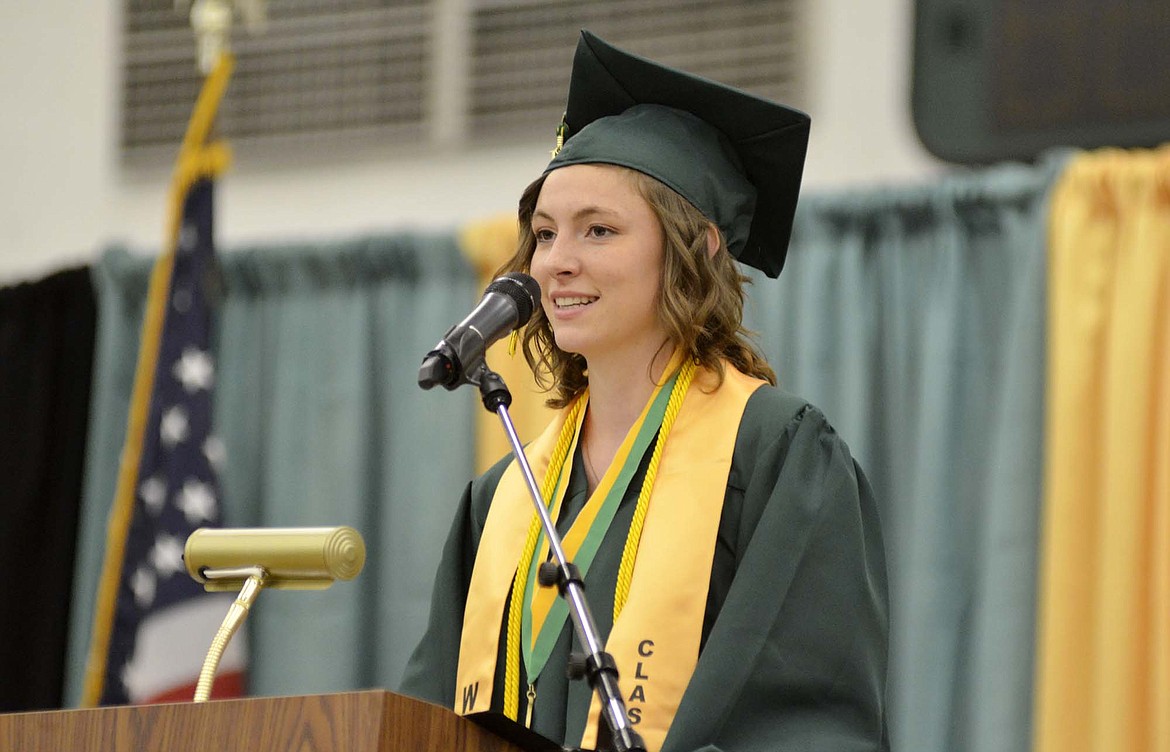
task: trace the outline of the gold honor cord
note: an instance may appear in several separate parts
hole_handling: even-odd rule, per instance
[[[515,722],[518,718],[519,692],[519,675],[522,605],[527,564],[533,557],[541,530],[540,517],[534,512],[512,586],[512,595],[509,605],[505,653],[506,657],[504,692],[504,715]],[[573,403],[551,458],[549,468],[542,480],[541,496],[546,502],[553,497],[567,453],[574,440],[579,416],[586,403],[586,394],[582,394]]]
[[[626,672],[627,709],[640,720],[637,730],[651,752],[660,749],[698,660],[713,554],[738,432],[749,398],[765,382],[746,376],[724,362],[726,375],[719,387],[716,374],[698,366],[667,438],[653,480],[652,495],[637,542],[633,574],[624,608],[605,639],[605,649]],[[513,658],[512,675],[524,680],[524,644],[528,638],[522,622],[518,648],[515,634],[509,651],[507,632],[510,600],[516,578],[517,556],[525,546],[533,511],[526,484],[515,462],[506,469],[494,493],[472,576],[461,636],[454,708],[465,715],[493,707],[501,710],[508,701],[501,697],[509,657]],[[545,477],[573,404],[566,406],[525,451],[540,482]],[[580,741],[568,739],[569,746],[595,749],[603,705],[594,694]],[[661,433],[670,396],[683,370],[678,366],[674,384],[663,384],[653,422]],[[630,497],[630,516],[620,530],[621,544],[627,544],[638,501]],[[515,711],[525,687],[513,678],[511,710]],[[654,446],[644,445],[635,455],[643,458],[649,475]],[[687,540],[687,556],[678,556],[679,540]],[[612,463],[607,475],[618,476],[618,467]],[[629,496],[642,498],[627,482]],[[614,596],[619,561],[614,561]],[[530,606],[524,598],[521,620]],[[651,657],[647,657],[647,639],[652,641]]]
[[[601,478],[561,540],[561,545],[567,559],[575,564],[581,575],[587,577],[593,561],[627,491],[638,491],[630,486],[642,459],[648,456],[659,433],[667,405],[679,375],[679,368],[672,367],[667,370],[672,375],[654,389],[637,419],[629,429]],[[541,563],[550,559],[550,550],[542,532],[534,557],[529,564],[523,603],[521,637],[523,666],[528,677],[539,677],[569,615],[568,604],[553,587],[538,587],[538,570]],[[562,469],[552,516],[558,517],[567,492],[566,473]],[[581,426],[577,429],[577,446],[580,446]],[[535,692],[535,686],[530,683],[529,696]],[[575,448],[570,448],[569,456],[575,455]]]
[[[652,489],[665,444],[665,438],[670,432],[695,373],[695,363],[688,359],[683,366],[675,386],[671,393],[659,434],[639,497],[620,563],[613,605],[613,622],[616,622],[628,598],[636,556],[649,504]]]
[[[539,518],[534,515],[513,584],[508,616],[505,653],[504,714],[513,721],[518,720],[520,662],[522,654],[521,641],[523,606],[526,578],[541,531]],[[694,360],[685,359],[672,390],[656,440],[651,462],[641,488],[635,515],[622,557],[622,567],[630,569],[620,596],[622,606],[627,598],[638,545],[661,455],[670,431],[696,370]],[[548,500],[562,478],[562,469],[577,432],[580,409],[586,402],[584,393],[574,404],[565,422],[542,484],[542,496]],[[530,727],[535,677],[530,677],[528,721]],[[615,610],[621,611],[617,604],[618,596],[615,594]],[[623,587],[619,569],[619,588]]]

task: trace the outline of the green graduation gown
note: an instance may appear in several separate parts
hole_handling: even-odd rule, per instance
[[[799,750],[804,751],[889,750],[885,705],[888,634],[888,602],[884,551],[876,505],[870,486],[844,443],[815,406],[766,385],[750,396],[738,431],[715,548],[699,660],[665,740],[662,752],[698,750]],[[454,697],[463,614],[474,560],[496,485],[510,459],[506,458],[468,486],[451,529],[436,577],[428,629],[409,662],[401,689],[408,694],[451,708]],[[563,746],[577,745],[585,725],[591,690],[585,682],[568,682],[563,672],[570,650],[580,650],[568,620],[537,683],[532,729]],[[585,579],[586,595],[602,639],[610,632],[617,570],[652,447],[645,454]],[[586,501],[585,471],[578,450],[558,527],[563,533]],[[500,657],[493,696],[496,707],[502,705],[504,660]],[[521,676],[520,718],[524,718],[526,677]]]

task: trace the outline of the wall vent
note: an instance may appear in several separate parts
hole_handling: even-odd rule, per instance
[[[550,137],[562,111],[572,55],[579,29],[587,27],[619,46],[774,99],[790,102],[798,93],[796,0],[598,0],[591,2],[551,0],[268,0],[268,30],[256,37],[237,27],[232,40],[238,63],[219,117],[220,132],[235,142],[294,143],[298,140],[340,144],[358,135],[408,145],[487,137],[497,140]],[[126,0],[124,18],[121,144],[124,157],[175,147],[180,141],[202,78],[195,65],[195,44],[188,20],[169,0]]]

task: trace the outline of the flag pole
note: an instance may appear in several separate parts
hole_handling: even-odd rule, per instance
[[[127,538],[132,519],[145,431],[148,419],[162,332],[165,319],[185,197],[192,184],[199,178],[221,174],[230,164],[230,153],[225,143],[207,141],[234,64],[234,57],[224,51],[203,84],[177,158],[170,191],[166,249],[156,262],[152,271],[130,406],[126,439],[120,463],[116,493],[109,517],[106,548],[98,590],[81,700],[81,707],[94,707],[99,703],[106,678],[108,657]]]

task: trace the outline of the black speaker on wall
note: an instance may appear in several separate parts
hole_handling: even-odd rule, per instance
[[[977,164],[1013,159],[1029,160],[1053,147],[1149,147],[1170,141],[1170,0],[916,0],[912,106],[915,125],[922,143],[936,156],[955,163]]]

